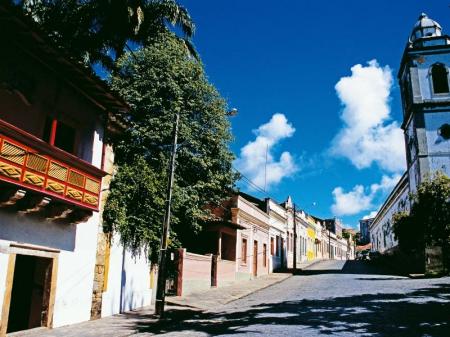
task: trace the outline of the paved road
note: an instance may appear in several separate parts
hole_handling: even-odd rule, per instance
[[[365,262],[351,261],[324,261],[309,268],[301,275],[294,276],[281,283],[253,294],[212,311],[193,314],[188,310],[178,310],[165,325],[138,325],[139,336],[161,335],[168,336],[297,336],[305,337],[320,336],[370,336],[383,337],[450,336],[450,278],[428,279],[411,279],[389,275]]]

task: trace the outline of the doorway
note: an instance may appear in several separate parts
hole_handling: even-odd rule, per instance
[[[48,314],[50,294],[50,290],[52,266],[52,259],[29,255],[23,255],[17,254],[16,256],[11,296],[9,311],[7,330],[8,333],[47,325]]]
[[[257,276],[258,252],[258,243],[255,239],[254,243],[253,252],[253,276]]]

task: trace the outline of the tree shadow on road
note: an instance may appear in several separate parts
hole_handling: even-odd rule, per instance
[[[361,261],[349,260],[345,262],[342,268],[324,269],[319,268],[315,270],[314,265],[312,268],[308,268],[295,272],[296,275],[302,275],[306,276],[309,275],[332,274],[348,274],[371,275],[390,275],[392,276],[401,274],[383,264],[377,263],[373,261]]]
[[[439,284],[432,287],[418,290],[404,294],[370,294],[314,300],[298,300],[273,303],[268,302],[251,307],[244,311],[234,312],[193,312],[188,309],[169,310],[166,321],[148,325],[138,321],[136,329],[140,332],[159,334],[170,332],[188,332],[214,336],[226,334],[230,335],[249,332],[256,329],[262,332],[276,325],[290,326],[300,335],[316,334],[321,335],[394,337],[414,337],[418,336],[443,337],[450,337],[450,284]]]

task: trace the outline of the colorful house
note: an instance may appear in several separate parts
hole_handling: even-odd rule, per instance
[[[146,257],[135,258],[130,256],[116,240],[103,240],[111,237],[102,232],[101,211],[108,182],[107,174],[112,172],[112,148],[104,141],[108,134],[119,132],[126,126],[116,117],[118,111],[129,109],[126,104],[106,88],[105,84],[83,67],[72,61],[26,18],[8,6],[0,4],[0,25],[9,28],[0,30],[0,42],[4,47],[0,56],[0,316],[0,337],[6,333],[38,327],[55,327],[77,323],[150,303],[151,292]]]

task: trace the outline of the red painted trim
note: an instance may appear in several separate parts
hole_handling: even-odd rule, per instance
[[[53,160],[63,162],[65,166],[69,165],[90,175],[99,179],[107,174],[106,172],[79,158],[71,154],[49,144],[43,141],[37,137],[22,130],[13,125],[8,123],[1,119],[0,120],[0,133],[15,140],[19,146],[23,147],[24,145],[33,148],[33,152],[37,153],[44,156],[46,155],[50,156]]]
[[[54,146],[56,135],[57,127],[58,123],[57,119],[53,119],[52,122],[50,135],[49,144],[53,146]]]

